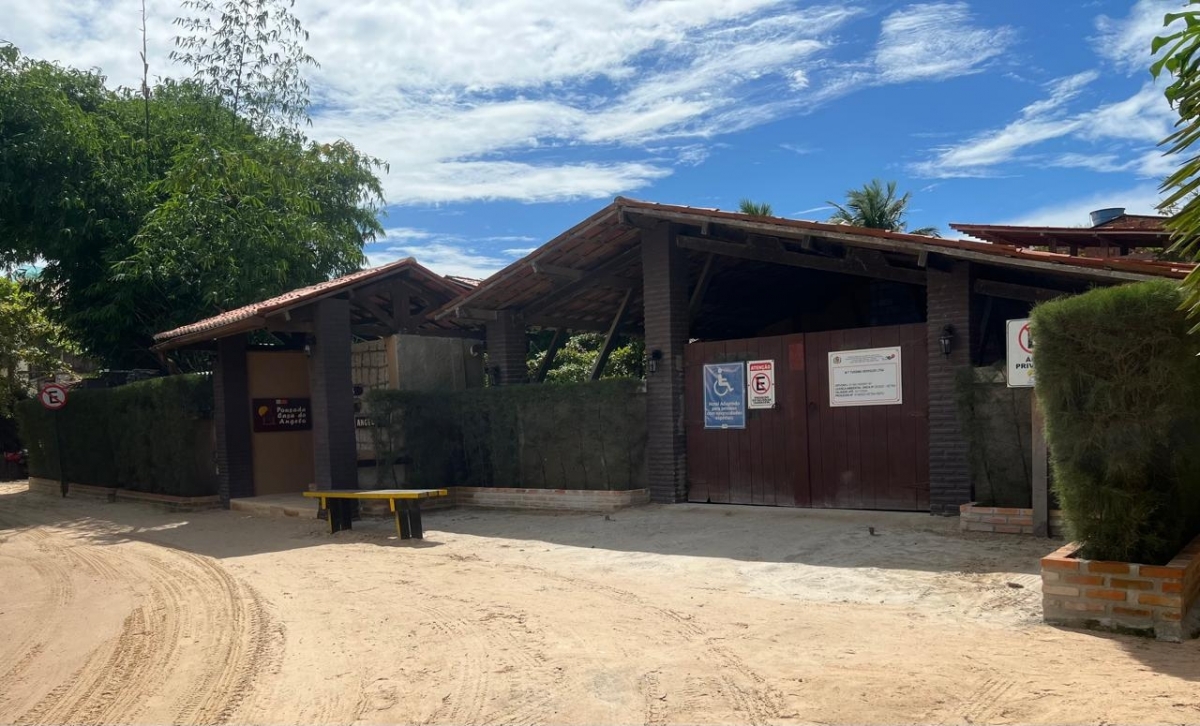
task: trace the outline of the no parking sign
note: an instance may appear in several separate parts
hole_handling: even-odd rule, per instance
[[[775,380],[775,360],[770,360],[748,361],[748,407],[752,409],[765,409],[774,408],[776,403]]]

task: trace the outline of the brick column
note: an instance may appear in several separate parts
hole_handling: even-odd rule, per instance
[[[502,310],[497,320],[488,322],[486,328],[486,340],[489,369],[497,375],[496,381],[500,385],[510,385],[528,383],[527,357],[528,353],[528,341],[524,322],[514,311]]]
[[[217,343],[218,354],[213,378],[214,390],[214,420],[218,477],[218,492],[222,506],[228,510],[230,498],[254,496],[251,441],[251,417],[247,367],[246,336],[238,335],[220,339]]]
[[[649,487],[652,500],[658,502],[678,502],[686,499],[686,455],[684,419],[684,348],[689,334],[686,260],[683,251],[675,244],[675,235],[669,224],[663,222],[653,229],[642,232],[642,255],[644,294],[645,344],[647,352],[661,351],[661,359],[655,363],[656,372],[647,372],[647,456]]]
[[[956,515],[960,505],[972,500],[969,460],[969,445],[959,416],[956,378],[959,370],[971,365],[972,336],[971,331],[971,279],[969,263],[957,262],[944,269],[928,268],[927,301],[930,488],[930,511],[937,514]],[[946,325],[952,326],[954,331],[952,353],[948,356],[942,355],[939,340]]]
[[[351,371],[351,333],[349,300],[328,297],[314,304],[314,341],[310,349],[309,369],[312,407],[312,425],[314,452],[315,483],[318,488],[357,489],[357,452],[354,419],[353,385]]]

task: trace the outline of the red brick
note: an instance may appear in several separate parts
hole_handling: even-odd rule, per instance
[[[1021,531],[1021,527],[1017,525],[1001,524],[996,524],[994,531],[998,533],[1002,533],[1019,534]]]
[[[1041,561],[1041,565],[1042,569],[1077,572],[1080,564],[1078,560],[1064,558],[1050,557],[1044,557]]]
[[[1009,518],[1009,523],[1022,526],[1032,526],[1033,522],[1032,517],[1020,516],[1014,516]]]
[[[1171,581],[1164,581],[1161,588],[1163,593],[1182,593],[1182,583]]]
[[[1127,607],[1114,605],[1112,608],[1112,612],[1116,615],[1122,615],[1134,617],[1149,617],[1152,615],[1152,611],[1145,609]]]
[[[1090,561],[1087,565],[1087,571],[1093,573],[1120,574],[1129,574],[1130,570],[1129,565],[1125,563],[1101,561]]]
[[[1127,599],[1127,594],[1124,590],[1102,589],[1090,589],[1086,591],[1086,597],[1093,599],[1117,601],[1123,601]]]
[[[1168,596],[1143,593],[1138,596],[1138,603],[1145,605],[1153,605],[1173,607],[1180,607],[1182,599],[1178,596]]]
[[[996,513],[996,507],[986,507],[963,505],[970,508],[965,510],[972,514],[978,515],[991,514]],[[964,511],[963,510],[960,506],[960,511]]]
[[[1043,593],[1049,595],[1053,595],[1069,597],[1078,597],[1080,593],[1078,589],[1074,587],[1069,587],[1058,585],[1048,585],[1043,587]]]
[[[988,524],[1007,524],[1008,518],[1004,516],[984,516],[979,520]]]
[[[1103,612],[1107,606],[1102,603],[1095,603],[1072,601],[1063,601],[1062,607],[1069,610],[1085,612]]]
[[[1142,576],[1176,580],[1182,580],[1184,571],[1179,568],[1148,566],[1141,566],[1140,573]]]
[[[1096,575],[1066,575],[1062,578],[1065,583],[1073,584],[1093,586],[1104,584],[1104,577]]]
[[[1137,580],[1116,578],[1112,578],[1110,581],[1110,587],[1126,590],[1150,590],[1154,589],[1154,583],[1147,580]]]
[[[1173,621],[1181,621],[1181,613],[1176,610],[1171,611],[1160,611],[1158,614],[1158,618],[1162,620]]]
[[[1021,510],[1017,508],[995,508],[993,512],[999,515],[1010,516],[1019,516]]]

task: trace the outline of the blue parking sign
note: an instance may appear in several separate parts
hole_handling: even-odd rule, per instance
[[[706,429],[744,429],[746,425],[746,389],[744,363],[704,364],[704,425]]]

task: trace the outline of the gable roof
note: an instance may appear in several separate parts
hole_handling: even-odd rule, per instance
[[[289,291],[280,295],[244,306],[171,330],[158,333],[154,336],[154,350],[165,350],[264,328],[269,316],[280,315],[323,299],[395,277],[402,277],[417,286],[431,298],[431,305],[435,308],[471,289],[471,285],[463,279],[442,277],[417,263],[414,258],[406,258],[377,267],[365,269],[337,278]]]

